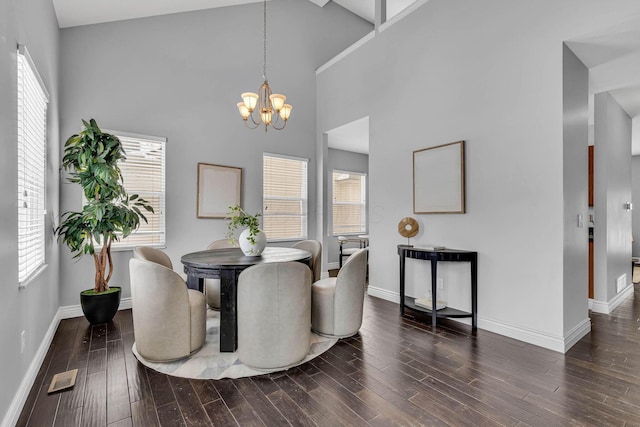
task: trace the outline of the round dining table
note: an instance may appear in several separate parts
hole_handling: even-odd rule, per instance
[[[310,265],[312,255],[310,252],[294,248],[276,247],[266,247],[263,253],[259,256],[245,256],[239,248],[231,248],[207,250],[190,253],[182,256],[181,261],[184,266],[184,271],[187,275],[187,286],[191,289],[195,289],[204,292],[204,278],[220,278],[220,352],[234,352],[237,348],[237,289],[238,277],[243,270],[254,265],[268,263],[297,261]]]

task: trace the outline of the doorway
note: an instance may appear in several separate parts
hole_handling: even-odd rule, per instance
[[[364,235],[368,235],[369,225],[369,200],[368,196],[369,180],[369,116],[345,124],[326,132],[326,142],[327,148],[324,160],[324,192],[323,196],[325,209],[323,218],[324,234],[323,242],[328,270],[339,269],[340,261],[340,237],[355,238]]]

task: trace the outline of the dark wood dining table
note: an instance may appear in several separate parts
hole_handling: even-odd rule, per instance
[[[309,265],[312,256],[310,252],[294,248],[274,247],[266,247],[261,256],[245,256],[239,248],[206,250],[190,253],[182,256],[181,261],[184,266],[184,271],[187,275],[187,286],[191,289],[196,289],[203,292],[204,278],[220,278],[220,352],[234,352],[237,348],[237,289],[238,277],[243,270],[251,266],[265,263],[299,261]]]

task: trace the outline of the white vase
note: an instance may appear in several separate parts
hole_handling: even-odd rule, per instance
[[[243,253],[247,256],[260,256],[264,250],[266,246],[267,239],[265,231],[260,230],[255,237],[255,245],[249,239],[249,229],[245,229],[240,235],[238,239],[240,247]]]

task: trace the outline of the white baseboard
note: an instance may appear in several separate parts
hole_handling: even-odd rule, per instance
[[[84,316],[80,305],[67,306],[60,307],[54,316],[48,329],[24,377],[4,418],[0,427],[8,427],[15,426],[25,403],[29,393],[34,384],[35,379],[52,342],[53,338],[61,320],[75,317]],[[122,298],[120,303],[119,310],[131,309],[131,298]]]
[[[367,294],[371,296],[386,300],[394,303],[399,304],[400,300],[400,296],[398,292],[391,291],[386,289],[375,287],[370,284],[367,288]]]
[[[481,316],[478,316],[478,327],[482,329],[535,345],[559,352],[564,353],[572,346],[591,330],[591,324],[588,318],[583,321],[571,331],[565,337],[544,333],[517,325],[510,324]],[[368,295],[383,299],[394,303],[399,304],[400,298],[399,292],[392,291],[370,285],[368,287]]]
[[[597,300],[589,299],[588,308],[593,312],[605,314],[610,314],[609,306],[607,302],[599,301]]]
[[[583,337],[588,334],[591,330],[591,320],[588,318],[582,321],[566,334],[564,341],[565,341],[565,347],[563,353],[565,353]]]
[[[629,296],[633,295],[634,290],[634,286],[630,284],[608,302],[589,299],[589,309],[594,312],[608,315],[624,301]]]
[[[337,269],[341,268],[339,262],[332,262],[327,264],[328,270]]]
[[[24,376],[18,389],[15,394],[11,404],[0,426],[5,427],[15,426],[31,389],[44,359],[48,351],[58,326],[61,319],[59,309],[54,316],[48,329]]]
[[[482,329],[515,339],[521,341],[562,353],[564,353],[565,345],[565,340],[562,336],[546,333],[516,325],[511,324],[494,319],[478,316],[478,327]]]

